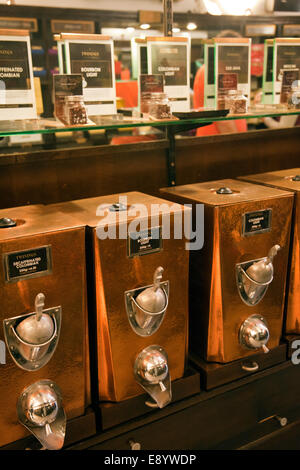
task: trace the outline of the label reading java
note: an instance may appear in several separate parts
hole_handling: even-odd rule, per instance
[[[86,44],[70,43],[70,49],[71,73],[78,74],[82,74],[86,82],[86,88],[112,88],[113,84],[112,77],[111,48],[110,44]]]
[[[271,228],[272,210],[270,209],[260,211],[252,212],[244,214],[243,233],[244,236],[249,235],[270,231]]]
[[[238,74],[238,83],[248,83],[248,66],[249,68],[248,57],[249,50],[248,46],[236,46],[220,45],[218,55],[218,74],[224,74],[230,72],[234,72]]]
[[[30,77],[28,59],[27,43],[22,41],[0,41],[0,78],[5,84],[5,90],[30,90]]]

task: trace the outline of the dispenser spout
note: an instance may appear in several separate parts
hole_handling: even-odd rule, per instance
[[[277,254],[280,249],[281,249],[280,245],[274,245],[270,250],[267,256],[267,264],[272,263],[274,258]]]
[[[164,270],[163,267],[160,266],[155,270],[153,279],[154,291],[156,292],[160,285],[162,278]]]

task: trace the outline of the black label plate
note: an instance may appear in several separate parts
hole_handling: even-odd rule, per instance
[[[161,227],[155,227],[143,231],[131,233],[129,235],[127,244],[128,248],[128,256],[131,257],[144,255],[156,252],[159,252],[162,248],[162,242]]]
[[[243,219],[243,236],[247,236],[267,232],[271,230],[272,213],[272,209],[268,209],[264,210],[251,212],[244,214]]]
[[[4,265],[6,282],[13,282],[34,277],[39,277],[52,273],[52,260],[51,245],[45,246],[22,251],[7,253],[3,254]]]

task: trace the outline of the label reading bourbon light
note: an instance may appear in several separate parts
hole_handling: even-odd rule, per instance
[[[23,279],[42,276],[52,273],[52,261],[51,246],[44,246],[42,247],[34,248],[29,250],[7,253],[3,255],[6,282],[16,282]]]
[[[252,212],[244,214],[243,219],[243,236],[247,236],[260,233],[263,233],[271,230],[272,209],[267,209],[260,211]]]

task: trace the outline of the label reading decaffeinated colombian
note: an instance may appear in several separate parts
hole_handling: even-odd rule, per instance
[[[52,265],[51,246],[45,246],[17,252],[7,253],[3,254],[5,271],[6,282],[11,282],[38,276],[50,274],[52,271]]]
[[[145,254],[149,254],[155,252],[160,251],[162,247],[161,227],[156,227],[148,230],[140,231],[141,232],[130,233],[128,240],[128,257],[140,256]]]
[[[244,214],[243,233],[244,236],[261,233],[265,232],[270,231],[271,227],[272,210],[270,209],[260,211],[252,212]]]

